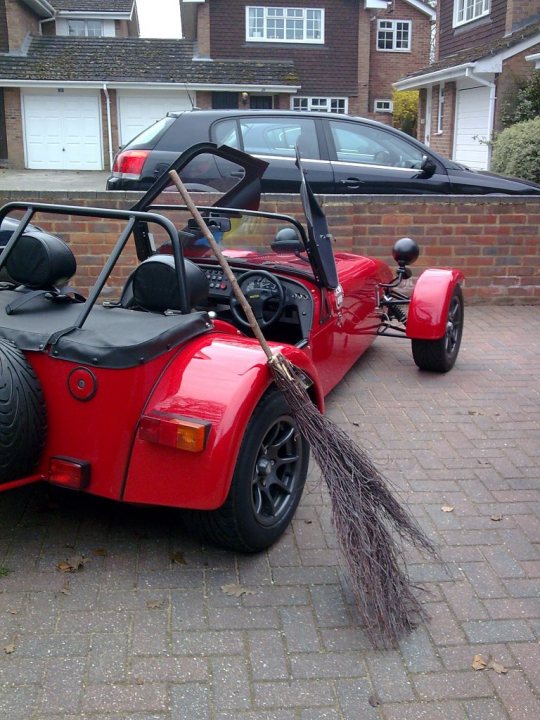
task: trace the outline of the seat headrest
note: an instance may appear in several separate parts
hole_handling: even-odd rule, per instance
[[[181,303],[176,270],[173,255],[155,255],[141,263],[132,275],[133,301],[136,306],[152,311],[161,312],[168,310],[181,310]],[[208,279],[202,270],[194,263],[186,259],[184,260],[188,300],[191,308],[208,297],[209,289]]]
[[[15,282],[26,286],[32,289],[46,290],[51,288],[64,286],[76,272],[76,263],[74,255],[65,242],[58,237],[41,231],[36,230],[22,235],[16,243],[6,262],[6,269],[9,275]]]

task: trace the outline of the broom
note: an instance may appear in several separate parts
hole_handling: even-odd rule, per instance
[[[313,456],[326,482],[331,500],[332,520],[349,576],[352,593],[368,636],[375,645],[395,644],[402,635],[428,617],[414,593],[403,562],[402,539],[436,557],[436,550],[414,519],[393,496],[386,482],[363,449],[356,445],[346,433],[317,409],[306,391],[300,372],[280,353],[274,353],[269,346],[245,297],[226,259],[177,173],[174,169],[169,174],[223,270],[255,336],[267,357],[274,381],[285,397],[300,432],[310,444]],[[398,543],[392,531],[398,535]]]

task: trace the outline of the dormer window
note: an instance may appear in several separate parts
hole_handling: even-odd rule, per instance
[[[103,22],[99,20],[67,20],[68,34],[69,36],[80,37],[101,37],[104,35],[103,28]]]
[[[246,10],[246,40],[250,42],[276,42],[320,44],[324,43],[324,9],[318,8],[304,8],[248,6]]]
[[[454,19],[453,23],[454,27],[465,24],[485,16],[489,14],[491,0],[454,0]]]

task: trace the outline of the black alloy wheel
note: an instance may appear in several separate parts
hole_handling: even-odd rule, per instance
[[[447,317],[445,333],[439,340],[412,340],[412,351],[414,360],[419,369],[443,373],[448,372],[454,365],[458,355],[462,337],[464,320],[464,307],[462,291],[459,285],[455,286],[450,302]]]

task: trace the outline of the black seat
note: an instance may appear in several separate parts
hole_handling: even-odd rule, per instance
[[[10,314],[34,298],[40,296],[46,296],[54,300],[82,302],[83,298],[66,285],[76,272],[76,260],[69,246],[60,238],[42,231],[36,230],[29,233],[25,233],[19,238],[6,261],[6,269],[9,277],[14,283],[20,286],[16,289],[24,294],[6,306],[6,312]]]
[[[176,270],[173,255],[158,254],[151,257],[140,264],[131,275],[122,294],[121,305],[153,312],[178,311],[182,310]],[[205,274],[197,265],[189,260],[184,260],[186,283],[186,288],[189,305],[193,308],[208,298],[209,290],[209,283]]]

